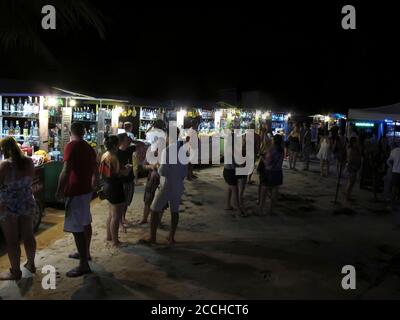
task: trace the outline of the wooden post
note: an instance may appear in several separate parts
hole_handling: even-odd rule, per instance
[[[341,154],[342,158],[340,163],[339,172],[337,179],[335,196],[334,200],[334,204],[337,204],[338,195],[339,193],[340,182],[343,170],[345,159],[344,155],[346,154],[345,151],[347,147],[347,134],[349,123],[349,121],[346,121],[346,125],[345,132],[344,137],[345,135],[345,142],[343,147],[341,151]]]

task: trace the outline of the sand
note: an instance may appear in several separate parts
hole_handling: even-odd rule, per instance
[[[399,259],[400,247],[400,229],[395,226],[396,214],[385,212],[383,202],[373,202],[372,192],[355,189],[355,202],[351,204],[344,203],[343,186],[339,196],[339,204],[333,205],[335,182],[334,176],[320,179],[316,162],[310,172],[295,172],[285,169],[279,205],[274,216],[260,217],[234,218],[229,211],[224,210],[225,185],[222,176],[222,167],[211,167],[202,169],[197,172],[200,179],[185,183],[185,192],[181,209],[181,216],[176,246],[168,246],[166,239],[170,216],[166,211],[163,220],[165,227],[159,231],[159,245],[149,247],[137,244],[138,240],[148,233],[148,225],[138,227],[137,222],[141,217],[143,208],[143,186],[137,187],[133,202],[126,217],[133,223],[126,234],[121,234],[121,240],[128,243],[127,247],[115,250],[105,239],[105,224],[107,213],[106,201],[94,200],[92,204],[93,221],[92,262],[93,274],[77,279],[67,279],[65,273],[78,263],[66,256],[75,250],[72,237],[62,232],[62,213],[52,209],[47,209],[53,222],[37,236],[39,248],[36,260],[38,271],[33,277],[25,270],[23,279],[19,282],[0,282],[0,298],[5,299],[337,299],[356,299],[361,298],[396,299],[400,297]],[[56,267],[58,273],[56,290],[43,290],[41,283],[43,276],[40,271],[42,266],[50,264]],[[344,265],[355,265],[357,273],[357,290],[343,290],[341,286],[342,275],[341,270]],[[245,192],[246,211],[252,213],[256,211],[257,185],[250,185]],[[4,255],[0,260],[0,268],[5,270],[9,263]]]

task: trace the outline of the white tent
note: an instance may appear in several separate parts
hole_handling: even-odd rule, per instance
[[[396,104],[380,107],[361,109],[349,109],[348,115],[348,119],[353,120],[368,120],[373,121],[396,120],[400,120],[400,103],[396,103]]]

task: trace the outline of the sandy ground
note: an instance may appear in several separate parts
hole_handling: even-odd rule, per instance
[[[330,299],[383,298],[396,299],[400,297],[400,228],[395,226],[396,214],[385,212],[383,203],[372,201],[372,193],[362,190],[355,190],[356,201],[350,205],[344,202],[343,190],[341,190],[338,205],[332,203],[335,185],[334,177],[320,178],[317,171],[318,167],[315,163],[310,172],[284,170],[284,185],[281,189],[280,202],[276,216],[239,218],[233,218],[229,212],[223,210],[226,187],[223,180],[221,167],[206,168],[198,171],[199,180],[186,183],[177,238],[178,244],[173,247],[167,245],[166,239],[170,216],[168,211],[164,217],[165,228],[159,232],[159,246],[147,247],[135,243],[148,232],[148,226],[138,226],[136,222],[140,219],[143,208],[143,187],[137,187],[133,203],[128,212],[128,219],[133,222],[127,233],[121,235],[121,240],[130,243],[126,248],[114,249],[105,241],[106,201],[93,200],[92,207],[94,233],[92,245],[93,261],[90,265],[95,272],[83,278],[67,279],[64,274],[77,263],[67,257],[68,253],[75,251],[72,236],[62,232],[62,212],[48,208],[44,226],[38,235],[37,274],[32,276],[25,269],[22,281],[0,283],[0,298],[5,299]],[[39,268],[48,264],[55,266],[58,273],[56,290],[43,290],[41,284],[42,276]],[[342,267],[349,264],[355,266],[357,273],[357,290],[346,290],[341,287]],[[257,185],[247,187],[245,195],[247,212],[254,212],[256,207]],[[1,256],[0,269],[5,270],[8,266],[7,256]]]

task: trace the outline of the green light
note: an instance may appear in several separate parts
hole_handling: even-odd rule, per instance
[[[357,127],[374,127],[374,123],[358,122],[356,122],[355,125]]]

